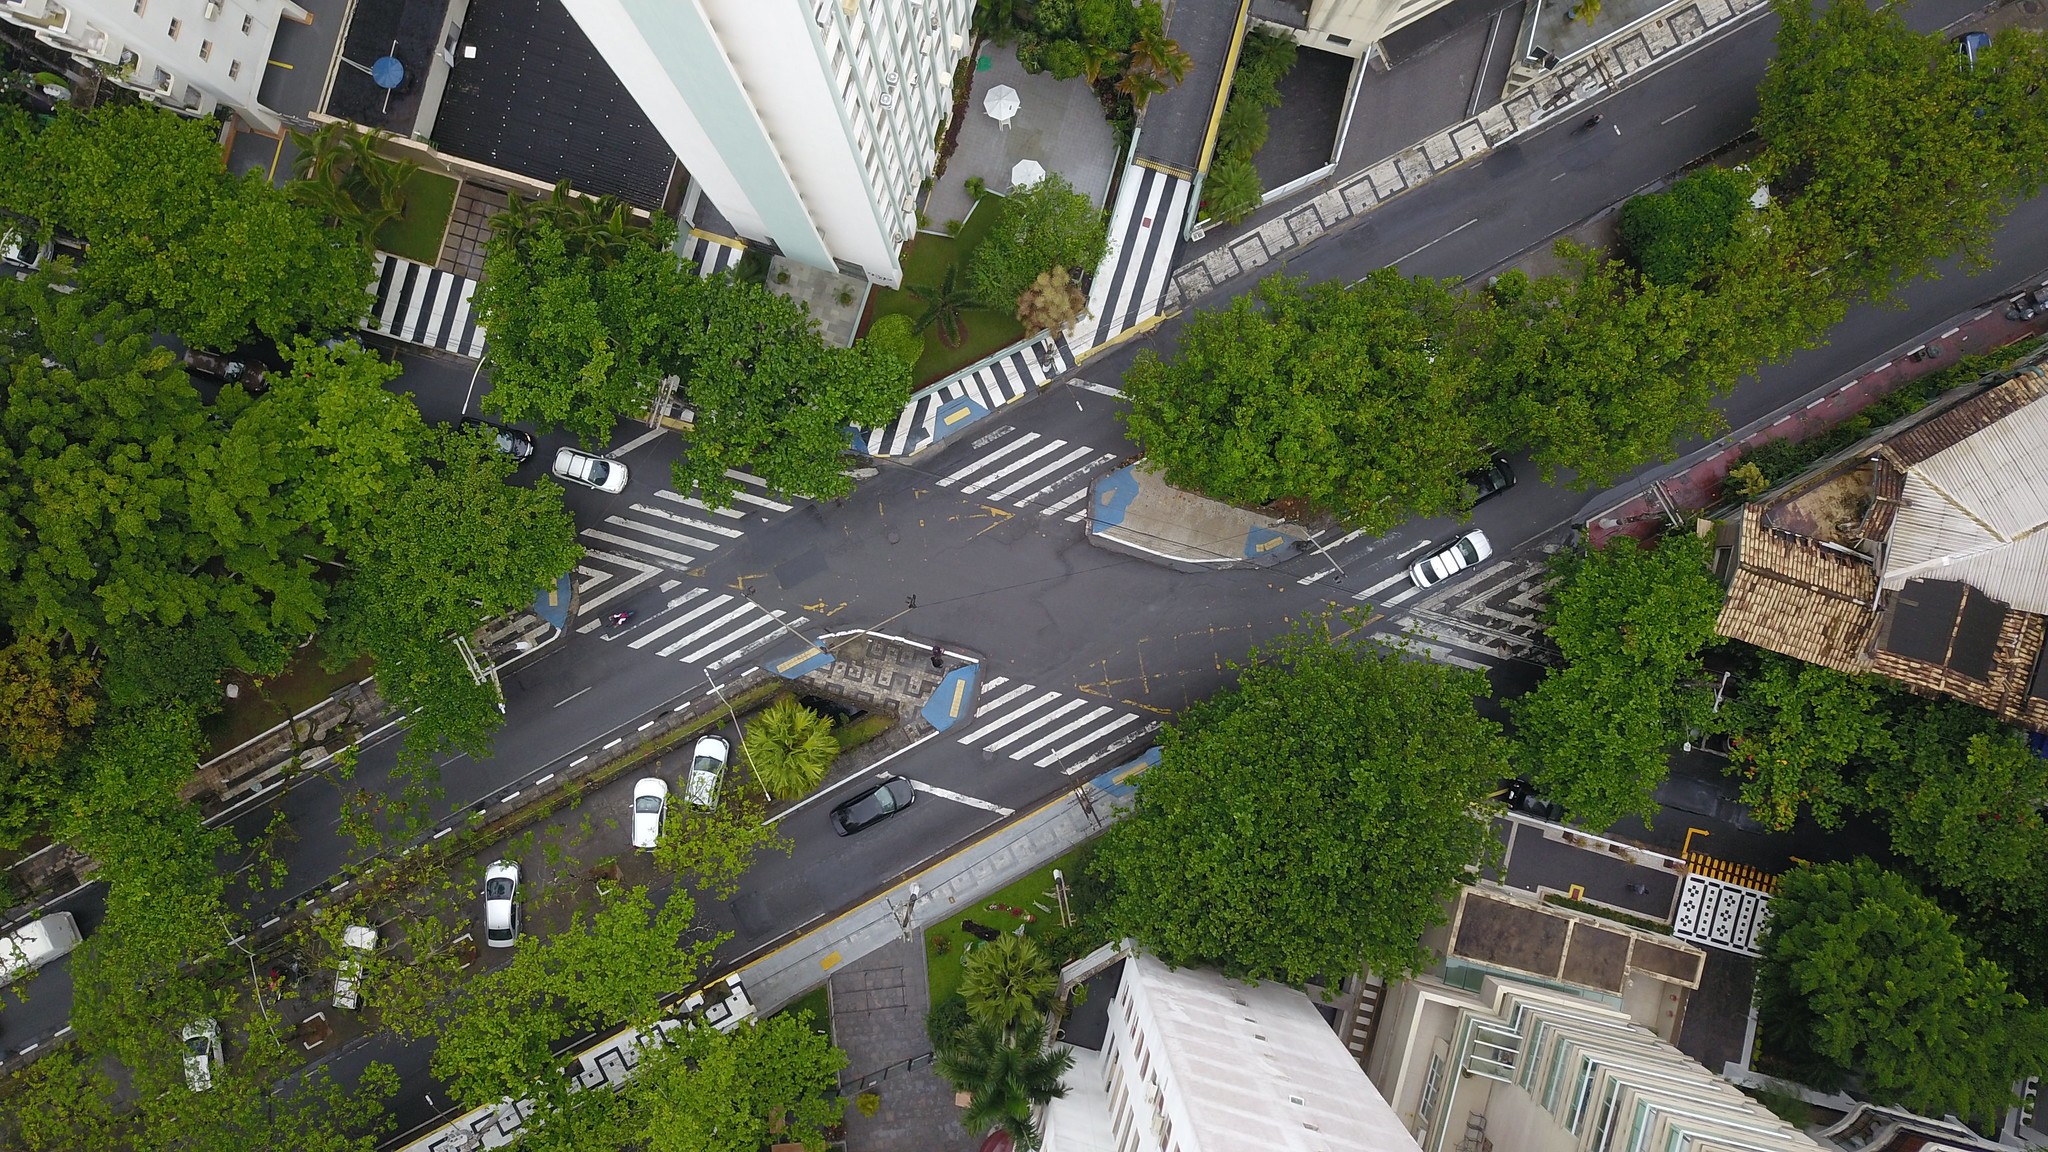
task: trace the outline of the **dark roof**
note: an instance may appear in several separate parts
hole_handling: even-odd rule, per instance
[[[1069,1045],[1099,1052],[1105,1043],[1109,1023],[1110,1005],[1119,989],[1126,960],[1120,959],[1082,983],[1088,992],[1080,1003],[1071,1005],[1070,1013],[1061,1025],[1061,1040]]]
[[[449,0],[357,0],[348,25],[348,32],[326,106],[327,113],[401,136],[411,134],[419,109],[421,91],[449,5]],[[364,70],[386,55],[395,56],[405,68],[405,80],[396,90],[381,89]]]
[[[1895,595],[1880,647],[1883,651],[1923,663],[1941,666],[1973,680],[1986,681],[1994,667],[1999,637],[2006,620],[2008,606],[1966,585],[1952,581],[1912,580]]]
[[[1308,21],[1309,0],[1251,0],[1250,15],[1255,19],[1262,20],[1294,29],[1306,29]]]
[[[457,58],[432,138],[441,148],[463,158],[507,170],[550,184],[566,178],[583,192],[614,195],[644,210],[659,210],[675,161],[671,150],[559,0],[473,0],[462,31],[462,45],[476,48],[475,59]]]

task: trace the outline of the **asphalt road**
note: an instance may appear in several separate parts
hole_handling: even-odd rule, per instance
[[[1065,382],[989,418],[954,445],[884,469],[843,504],[801,505],[747,520],[745,534],[698,562],[676,565],[609,606],[651,613],[687,591],[721,596],[747,584],[764,610],[781,609],[811,631],[872,625],[896,615],[913,594],[919,605],[890,628],[987,653],[986,676],[1082,700],[1077,717],[1105,707],[1124,727],[1048,766],[993,750],[970,728],[927,743],[889,767],[986,805],[1021,809],[1064,788],[1126,738],[1225,683],[1228,663],[1309,612],[1357,603],[1351,595],[1400,571],[1401,553],[1449,535],[1450,521],[1413,522],[1378,540],[1357,539],[1333,550],[1346,580],[1297,584],[1325,563],[1312,553],[1275,570],[1183,575],[1088,546],[1076,524],[953,477],[1030,436],[1094,449],[1085,459],[1129,456],[1112,397]],[[1287,270],[1319,279],[1354,278],[1382,265],[1434,276],[1467,276],[1493,266],[1726,141],[1746,127],[1769,44],[1768,20],[1751,25],[1637,83],[1603,109],[1620,134],[1543,131],[1382,208],[1360,226],[1328,236],[1292,258]],[[453,759],[442,768],[451,810],[494,796],[632,727],[649,710],[706,690],[701,668],[628,646],[631,638],[574,633],[506,675],[508,720],[490,760]],[[796,854],[762,861],[740,897],[705,909],[707,922],[739,934],[727,952],[738,955],[859,898],[1000,818],[985,806],[940,801],[848,841],[795,826]],[[1996,245],[1998,267],[1980,278],[1952,276],[1911,287],[1897,309],[1859,308],[1833,335],[1833,342],[1742,382],[1725,407],[1736,425],[1876,359],[2048,264],[2048,201],[2033,200],[2017,208]],[[234,819],[239,832],[262,826],[274,804],[289,814],[299,838],[288,849],[287,897],[328,875],[354,851],[335,828],[333,787],[316,781],[269,799]],[[1472,520],[1506,550],[1551,530],[1584,504],[1586,493],[1539,484],[1525,465],[1521,485],[1479,509]],[[623,496],[572,492],[569,504],[586,530],[654,496],[680,443],[666,435],[629,454],[634,484]],[[402,383],[437,420],[474,406],[470,363],[407,353]],[[69,1011],[62,964],[35,979],[25,1004],[10,990],[0,1017],[10,1045],[53,1029]],[[423,1053],[378,1039],[334,1058],[344,1075],[371,1057],[395,1062],[409,1085],[397,1113],[404,1126],[430,1117]],[[1170,321],[1148,337],[1089,363],[1076,375],[1111,386],[1139,348],[1170,349],[1180,321]],[[366,750],[354,783],[376,789],[391,770],[389,739]],[[1955,0],[1918,9],[1915,24],[1942,25],[1974,7]],[[1511,664],[1493,672],[1508,693],[1526,686],[1534,670]],[[72,897],[89,932],[97,921],[90,889]],[[983,689],[983,705],[1014,688]],[[622,425],[616,444],[644,430]]]

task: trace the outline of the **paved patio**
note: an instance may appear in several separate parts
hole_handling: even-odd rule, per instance
[[[923,1025],[929,998],[922,932],[913,941],[893,941],[867,956],[836,969],[829,980],[834,1039],[850,1061],[841,1078],[849,1086],[844,1120],[846,1152],[893,1152],[904,1149],[937,1152],[972,1149],[979,1142],[962,1128],[952,1092],[928,1064],[931,1046]],[[864,1084],[878,1095],[881,1101],[874,1117],[863,1116],[852,1102]]]
[[[942,178],[934,186],[925,209],[931,228],[939,229],[949,220],[965,220],[972,205],[964,184],[969,177],[980,176],[991,191],[1006,193],[1011,189],[1010,172],[1018,160],[1035,159],[1050,173],[1058,173],[1099,208],[1104,205],[1117,157],[1116,140],[1094,93],[1083,80],[1056,81],[1049,73],[1027,75],[1016,60],[1014,46],[984,46],[992,66],[975,74],[958,143]],[[998,85],[1008,85],[1018,91],[1022,105],[1005,130],[983,110],[984,95]]]

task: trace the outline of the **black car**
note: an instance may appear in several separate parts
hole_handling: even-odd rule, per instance
[[[239,383],[251,395],[260,394],[268,387],[265,381],[267,370],[265,365],[252,360],[195,349],[189,349],[182,353],[182,361],[189,370],[226,383]]]
[[[1469,503],[1475,505],[1488,499],[1513,486],[1517,482],[1506,456],[1495,453],[1487,467],[1465,474],[1464,480],[1470,489]]]
[[[536,449],[536,441],[532,434],[523,430],[502,425],[477,417],[463,416],[460,423],[464,429],[481,428],[488,429],[498,450],[512,457],[522,464],[534,456]]]
[[[914,803],[915,791],[909,779],[899,777],[884,782],[837,805],[830,812],[832,826],[838,835],[845,836],[861,830],[890,816]]]

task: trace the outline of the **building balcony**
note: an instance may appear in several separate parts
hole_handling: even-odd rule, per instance
[[[0,15],[15,23],[46,30],[62,30],[68,21],[69,13],[65,7],[50,0],[0,0]]]

